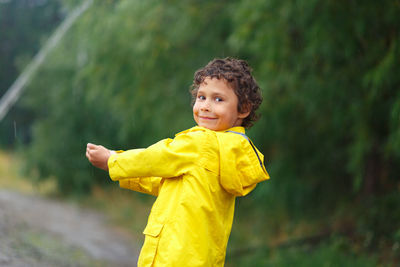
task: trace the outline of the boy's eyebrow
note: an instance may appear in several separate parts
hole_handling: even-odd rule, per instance
[[[222,92],[216,91],[212,91],[211,94],[213,96],[217,96],[215,95],[220,96],[225,96],[227,95]],[[197,94],[201,93],[205,94],[204,93],[200,88],[197,92]]]

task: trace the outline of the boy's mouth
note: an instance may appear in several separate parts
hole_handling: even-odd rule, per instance
[[[200,119],[207,120],[213,120],[217,118],[205,116],[199,116]]]

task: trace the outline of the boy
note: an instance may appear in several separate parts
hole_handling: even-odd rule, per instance
[[[245,61],[230,58],[215,59],[196,72],[192,86],[193,106],[193,116],[198,126],[177,134],[174,139],[165,139],[145,149],[135,149],[124,152],[114,152],[103,147],[91,144],[87,145],[86,156],[93,165],[108,171],[112,180],[118,181],[121,187],[157,196],[144,231],[145,239],[139,258],[138,266],[223,266],[225,258],[227,244],[233,221],[235,197],[245,195],[254,189],[257,183],[270,178],[263,164],[263,156],[245,135],[244,127],[250,128],[257,117],[255,111],[262,102],[260,89],[251,74],[251,70]]]

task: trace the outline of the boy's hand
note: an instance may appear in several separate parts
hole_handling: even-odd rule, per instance
[[[111,151],[104,147],[100,145],[97,145],[89,143],[88,142],[86,152],[86,156],[88,159],[94,166],[102,169],[108,171],[108,165],[107,163],[110,156],[116,152],[112,151]]]

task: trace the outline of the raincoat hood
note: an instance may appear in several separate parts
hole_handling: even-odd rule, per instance
[[[254,189],[259,182],[269,179],[269,175],[267,172],[263,163],[264,157],[257,149],[251,141],[245,134],[245,131],[243,127],[235,127],[222,132],[217,132],[217,138],[219,146],[220,155],[219,160],[220,158],[220,182],[223,188],[228,192],[236,196],[245,196]],[[238,141],[242,144],[240,146],[236,145]]]

